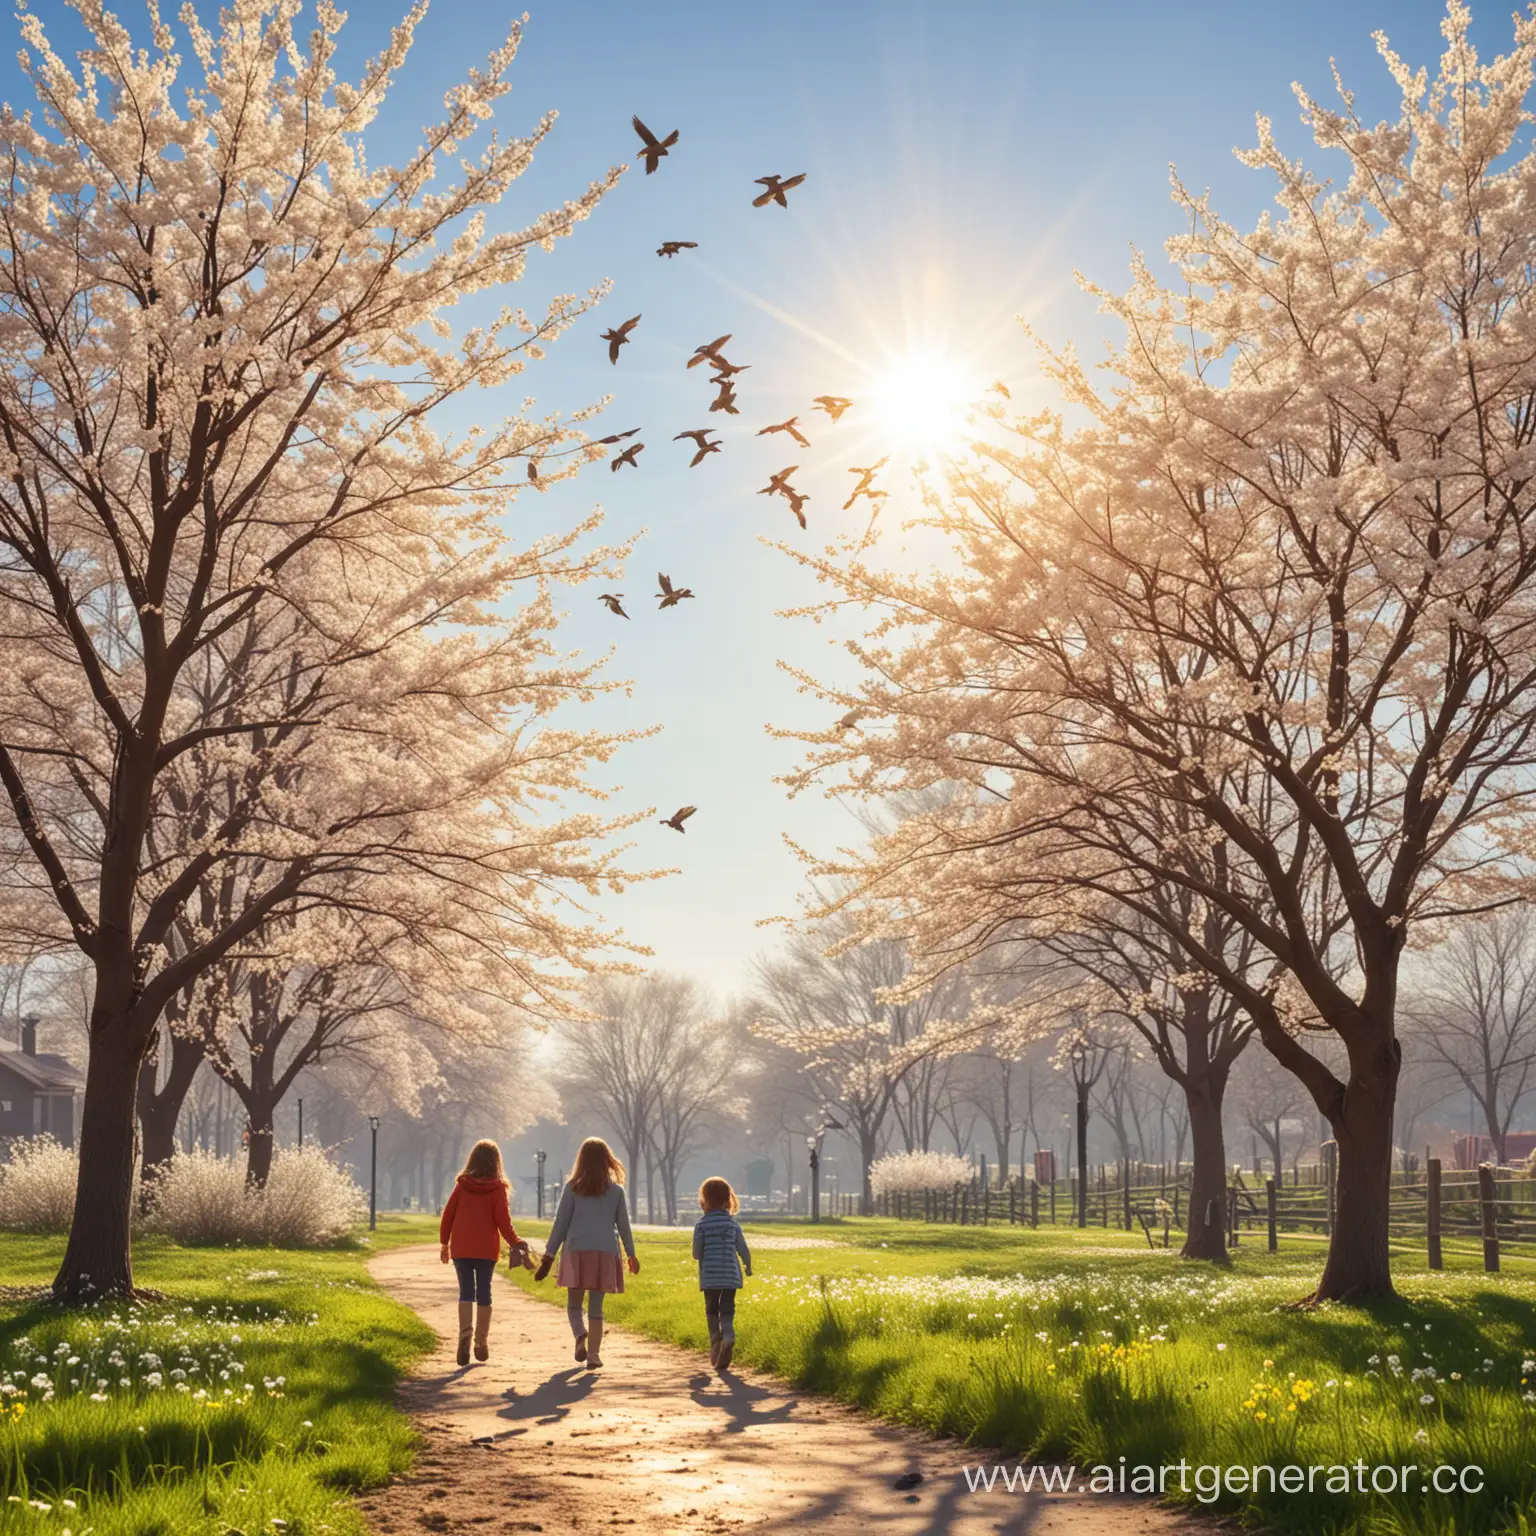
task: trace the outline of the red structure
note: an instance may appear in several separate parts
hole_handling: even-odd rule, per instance
[[[1497,1162],[1493,1140],[1487,1135],[1463,1135],[1456,1136],[1453,1145],[1454,1166],[1459,1170],[1472,1170],[1485,1162]],[[1512,1132],[1505,1137],[1506,1160],[1510,1165],[1524,1161],[1536,1152],[1536,1132]]]

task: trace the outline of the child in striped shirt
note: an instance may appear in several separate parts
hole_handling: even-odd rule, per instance
[[[711,1176],[699,1188],[699,1205],[703,1214],[694,1227],[692,1252],[699,1265],[699,1286],[703,1292],[711,1345],[710,1356],[712,1365],[722,1372],[729,1367],[735,1343],[734,1323],[736,1292],[751,1273],[751,1254],[735,1214],[739,1209],[739,1201],[727,1179]]]

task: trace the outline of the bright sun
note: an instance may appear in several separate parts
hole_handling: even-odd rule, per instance
[[[967,409],[978,393],[962,369],[949,359],[930,353],[911,353],[895,362],[876,382],[873,393],[874,413],[894,445],[918,457],[956,454],[964,444]]]

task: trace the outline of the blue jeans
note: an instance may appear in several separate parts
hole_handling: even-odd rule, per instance
[[[492,1278],[496,1268],[496,1259],[454,1258],[453,1264],[457,1274],[460,1288],[459,1298],[460,1302],[476,1302],[483,1307],[491,1306]]]

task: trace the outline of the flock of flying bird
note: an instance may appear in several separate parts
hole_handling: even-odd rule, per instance
[[[707,410],[738,416],[735,378],[752,366],[733,364],[722,351],[732,338],[729,332],[697,347],[685,365],[690,370],[703,363],[711,365],[710,380],[718,392]],[[809,498],[789,482],[799,467],[796,463],[774,473],[758,494],[784,496],[801,529],[808,527],[804,507]],[[647,176],[653,173],[679,139],[678,129],[659,139],[636,115],[631,121],[640,138]],[[787,194],[807,179],[803,173],[785,178],[774,174],[756,179],[765,190],[751,200],[754,208],[774,204],[787,209]],[[850,469],[860,478],[843,508],[848,511],[861,496],[869,499],[874,513],[887,493],[874,487],[874,477],[887,461],[884,457],[873,465]],[[707,427],[679,432],[672,441],[690,440],[695,448],[689,467],[696,468],[711,454],[721,452],[722,443]],[[600,334],[615,365],[642,317],[638,314]],[[695,596],[689,587],[675,586],[667,574],[659,573],[658,612]],[[835,423],[855,403],[847,398],[830,394],[816,397],[812,404]],[[786,433],[801,447],[811,446],[794,415],[786,420],[760,429],[756,436]],[[644,442],[632,442],[610,461],[611,473],[627,466],[637,469]],[[698,807],[683,806],[660,823],[681,834]],[[697,249],[697,241],[667,239],[656,251],[658,257],[671,258],[685,250]],[[599,599],[611,613],[627,620],[622,593],[602,593]],[[603,444],[617,444],[638,436],[641,427],[601,438]],[[857,727],[856,710],[838,722],[839,730]]]

